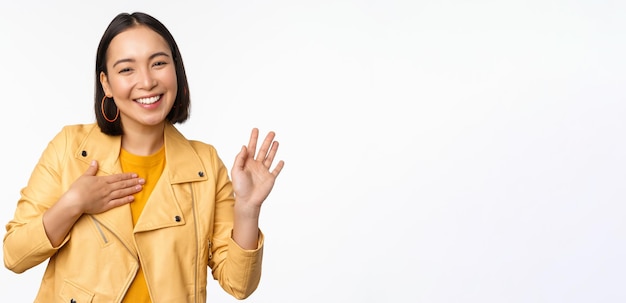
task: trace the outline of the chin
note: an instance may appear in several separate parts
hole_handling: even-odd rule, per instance
[[[146,126],[158,126],[166,122],[167,121],[166,117],[165,117],[158,119],[154,119],[146,120],[142,121],[142,124]]]

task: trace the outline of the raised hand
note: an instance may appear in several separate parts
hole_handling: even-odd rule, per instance
[[[232,179],[236,200],[236,206],[250,208],[260,208],[263,202],[272,190],[276,179],[284,165],[283,160],[279,161],[274,169],[270,170],[279,146],[278,142],[274,140],[275,136],[275,132],[269,132],[265,138],[257,154],[256,150],[259,132],[258,128],[253,128],[248,145],[243,147],[236,157],[231,171]]]

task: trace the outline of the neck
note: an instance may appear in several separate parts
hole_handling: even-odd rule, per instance
[[[122,148],[130,153],[141,156],[145,156],[152,155],[160,149],[164,143],[164,131],[165,123],[154,126],[137,128],[124,128],[124,134],[122,137]]]

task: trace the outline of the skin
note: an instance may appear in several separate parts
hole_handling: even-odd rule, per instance
[[[262,144],[257,154],[255,154],[258,137],[259,132],[257,128],[253,128],[248,145],[243,147],[236,157],[231,170],[232,179],[235,196],[234,217],[233,238],[243,249],[253,249],[257,248],[258,238],[258,226],[260,210],[263,202],[269,194],[278,176],[284,165],[284,161],[279,161],[274,169],[270,172],[271,167],[279,145],[278,141],[274,141],[275,133],[269,132]]]
[[[120,33],[112,40],[107,53],[107,74],[101,72],[100,81],[107,97],[114,99],[119,110],[124,132],[122,139],[122,147],[131,153],[139,155],[150,155],[157,151],[164,143],[163,135],[166,117],[173,105],[177,92],[175,65],[167,43],[159,34],[144,26],[137,26]],[[285,163],[280,160],[270,172],[279,145],[273,132],[268,133],[257,152],[259,130],[253,127],[247,147],[243,146],[235,159],[231,172],[235,195],[233,240],[244,249],[256,249],[259,235],[258,225],[261,206],[271,191],[276,180]],[[97,214],[134,201],[133,195],[141,190],[145,180],[133,173],[127,173],[105,176],[96,176],[98,165],[95,159],[86,172],[73,183],[65,194],[50,208],[43,214],[43,224],[51,244],[55,247],[59,246],[82,214]],[[140,104],[140,100],[150,100],[149,104]]]

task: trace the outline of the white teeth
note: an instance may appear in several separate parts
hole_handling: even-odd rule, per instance
[[[160,99],[160,95],[156,96],[147,98],[142,98],[136,99],[137,102],[143,104],[152,104],[159,100]]]

